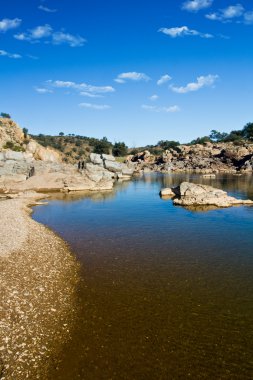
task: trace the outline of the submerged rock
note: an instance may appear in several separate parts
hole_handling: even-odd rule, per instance
[[[249,205],[253,204],[253,200],[242,200],[229,196],[224,190],[214,188],[210,186],[199,184],[195,184],[187,182],[182,182],[175,190],[177,198],[173,200],[175,205],[192,206],[204,206],[229,207],[235,205],[245,204]]]

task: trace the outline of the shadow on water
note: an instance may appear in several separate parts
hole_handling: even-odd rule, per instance
[[[253,199],[253,185],[252,176],[219,175],[213,180],[190,174],[171,175],[151,174],[131,182],[119,183],[113,191],[101,194],[61,195],[49,202],[47,206],[35,207],[33,218],[50,226],[70,243],[82,265],[82,280],[78,293],[79,299],[77,320],[71,335],[71,340],[64,348],[52,367],[49,379],[60,380],[81,379],[86,380],[131,379],[253,379],[253,207],[243,207],[197,212],[173,206],[171,200],[163,200],[158,195],[161,187],[175,186],[184,180],[207,184],[224,189],[234,196]]]

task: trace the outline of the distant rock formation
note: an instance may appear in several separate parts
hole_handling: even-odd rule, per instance
[[[146,150],[133,155],[128,156],[127,160],[136,163],[136,169],[140,171],[148,168],[153,171],[170,172],[183,172],[192,171],[205,174],[222,172],[235,173],[239,171],[242,173],[253,173],[253,144],[247,143],[238,146],[231,142],[227,143],[214,143],[208,142],[204,144],[188,145],[182,145],[166,150],[161,154],[157,156],[152,155],[149,151]]]

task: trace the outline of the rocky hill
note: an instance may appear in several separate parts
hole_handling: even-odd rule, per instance
[[[160,155],[153,155],[147,150],[140,152],[135,155],[128,156],[128,160],[136,163],[136,169],[145,171],[152,170],[165,172],[172,171],[182,172],[185,171],[193,171],[197,173],[207,173],[229,172],[234,173],[239,172],[243,173],[245,172],[252,173],[253,169],[253,142],[245,141],[237,145],[232,142],[222,143],[215,143],[207,142],[203,144],[185,145],[179,145],[173,148],[166,150]]]

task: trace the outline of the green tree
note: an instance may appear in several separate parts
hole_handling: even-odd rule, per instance
[[[244,127],[242,132],[244,137],[248,139],[253,139],[253,122],[248,122],[250,123],[247,123]]]
[[[210,139],[218,142],[220,141],[224,141],[224,140],[228,135],[228,134],[224,132],[220,132],[216,130],[212,130],[209,136]]]
[[[64,134],[65,133],[61,132],[60,131],[59,136],[64,136]]]
[[[94,149],[93,148],[94,153],[101,154],[109,154],[112,147],[112,144],[108,141],[106,137],[102,137],[104,138],[100,140],[96,140],[95,144],[93,145]]]
[[[11,116],[7,113],[2,112],[0,115],[2,118],[9,118],[10,120]]]
[[[116,142],[113,147],[112,152],[114,156],[119,157],[126,156],[128,153],[128,148],[124,142]]]
[[[27,128],[23,128],[24,137],[27,138],[28,133],[28,129]]]
[[[189,143],[192,145],[200,144],[203,144],[207,142],[211,142],[210,137],[208,136],[202,136],[204,137],[199,137],[194,140],[193,140]]]
[[[164,150],[173,149],[177,147],[177,146],[181,144],[177,141],[164,140],[158,141],[157,145],[164,149]]]

